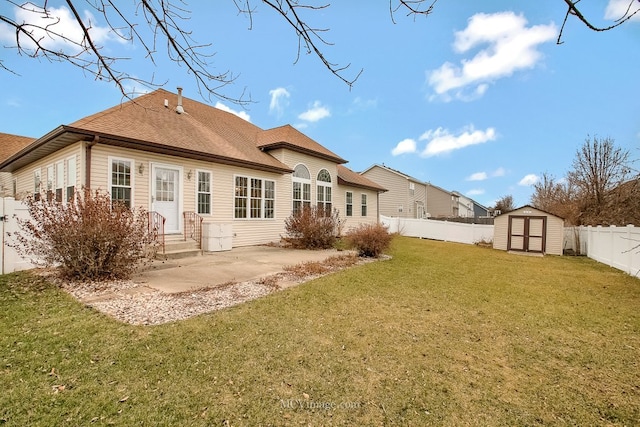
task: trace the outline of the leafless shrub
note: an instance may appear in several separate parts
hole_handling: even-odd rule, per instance
[[[137,268],[150,242],[147,223],[147,213],[142,209],[131,210],[121,203],[113,203],[109,194],[101,191],[84,190],[84,192],[68,202],[57,201],[53,198],[28,196],[25,200],[30,215],[29,219],[18,219],[19,231],[13,233],[14,241],[12,245],[21,256],[31,259],[34,264],[49,267],[58,266],[62,277],[77,280],[116,279],[127,279]]]
[[[327,249],[333,246],[342,227],[342,223],[337,210],[329,211],[321,208],[313,207],[306,207],[288,217],[285,221],[285,229],[288,235],[282,238],[283,242],[295,248],[314,249]]]
[[[389,233],[387,228],[381,224],[378,223],[374,224],[362,224],[358,227],[349,231],[346,236],[347,240],[358,252],[359,256],[364,257],[379,257],[390,245],[393,238],[393,235]]]

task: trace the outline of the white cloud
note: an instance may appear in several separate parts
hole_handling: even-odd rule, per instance
[[[237,116],[249,122],[251,122],[250,117],[250,115],[244,111],[236,111],[218,101],[215,105],[215,108],[228,112]]]
[[[298,116],[299,119],[310,122],[316,122],[324,118],[331,116],[330,110],[327,108],[321,105],[320,101],[315,101],[312,106],[312,107]]]
[[[276,113],[280,117],[283,113],[285,108],[289,105],[288,98],[290,98],[290,93],[286,89],[282,87],[278,87],[278,88],[270,90],[269,94],[271,97],[269,108],[269,112]]]
[[[428,73],[428,83],[439,97],[446,101],[455,98],[463,100],[471,100],[482,96],[488,90],[488,84],[498,79],[512,75],[516,71],[533,67],[541,60],[542,55],[537,49],[540,44],[554,40],[558,30],[554,24],[527,27],[527,19],[510,11],[492,14],[479,13],[469,19],[467,28],[455,33],[454,50],[458,53],[465,53],[479,46],[487,45],[471,59],[462,59],[461,64],[457,65],[447,62],[439,68]]]
[[[539,179],[538,175],[533,174],[529,174],[525,176],[519,181],[518,185],[523,186],[531,186],[535,184]]]
[[[469,126],[468,128],[457,134],[451,134],[448,130],[441,128],[434,130],[429,130],[422,134],[419,139],[422,141],[426,140],[428,142],[425,148],[421,153],[421,157],[429,157],[447,153],[469,146],[480,144],[490,141],[495,140],[497,136],[494,128],[488,128],[485,130],[475,130],[473,126]]]
[[[412,139],[404,139],[397,144],[395,148],[393,148],[391,152],[393,156],[396,156],[407,153],[416,153],[416,141]]]
[[[504,168],[500,167],[499,167],[491,173],[491,176],[494,177],[500,177],[505,175],[506,174],[506,170]]]
[[[636,11],[640,10],[640,4],[635,1],[627,0],[609,0],[605,12],[605,19],[616,21],[624,16],[628,16],[632,14]],[[631,21],[640,21],[640,11],[631,18]]]
[[[488,177],[487,173],[485,172],[476,172],[465,179],[468,181],[482,181],[487,179]]]
[[[62,51],[68,54],[78,54],[82,51],[72,43],[88,46],[84,38],[84,33],[69,9],[63,6],[59,8],[47,7],[46,11],[41,7],[27,2],[24,8],[14,7],[15,21],[20,24],[27,23],[25,29],[31,33],[34,39],[39,40],[41,45],[46,48],[52,50]],[[108,41],[113,40],[125,43],[124,39],[120,37],[108,26],[101,27],[91,13],[85,10],[83,14],[83,22],[88,28],[94,44],[101,45]],[[0,40],[16,43],[15,31],[10,30],[7,25],[1,25],[0,30]],[[28,49],[34,49],[36,45],[24,36],[20,36],[21,47]]]
[[[466,192],[467,197],[468,196],[475,196],[485,194],[485,190],[483,189],[472,189]]]

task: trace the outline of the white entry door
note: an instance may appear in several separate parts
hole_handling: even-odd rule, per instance
[[[152,210],[157,212],[166,218],[165,233],[176,233],[180,232],[179,191],[179,180],[180,170],[167,167],[154,166],[152,178]]]

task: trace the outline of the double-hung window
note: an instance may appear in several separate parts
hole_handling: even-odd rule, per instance
[[[76,160],[75,156],[74,156],[67,159],[66,163],[67,167],[66,176],[67,174],[66,191],[66,201],[72,201],[75,195],[76,181]]]
[[[49,165],[48,167],[47,165],[46,188],[47,200],[49,201],[53,200],[54,178],[54,167],[53,165]]]
[[[61,161],[56,163],[55,168],[55,198],[57,202],[63,202],[64,180],[64,163],[65,162]]]
[[[132,205],[132,160],[116,159],[110,159],[110,177],[111,175],[110,188],[112,203],[119,202],[130,208]]]
[[[361,216],[366,217],[367,215],[367,195],[365,194],[361,194]]]
[[[348,217],[353,215],[353,192],[347,191],[345,195],[346,204],[345,208],[346,212],[346,216],[348,216]]]
[[[212,193],[211,188],[211,173],[206,171],[197,171],[197,214],[211,214]]]
[[[331,175],[326,169],[322,169],[318,174],[317,179],[317,208],[324,211],[328,215],[330,215],[332,207],[332,198]]]
[[[249,218],[254,219],[269,219],[274,218],[275,212],[275,182],[271,180],[241,176],[235,176],[235,183],[234,206],[234,218],[239,219]]]
[[[41,189],[42,184],[41,179],[41,171],[40,169],[36,169],[35,171],[34,169],[34,190],[33,194],[34,196],[34,200],[40,200],[42,187]]]

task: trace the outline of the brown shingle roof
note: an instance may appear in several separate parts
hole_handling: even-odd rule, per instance
[[[258,134],[256,146],[265,150],[280,148],[287,148],[292,150],[310,154],[338,163],[344,163],[348,162],[288,124],[283,126],[263,131]]]
[[[374,182],[363,176],[342,165],[337,165],[338,179],[338,183],[341,185],[348,185],[372,190],[377,191],[388,191],[388,190]]]
[[[22,136],[3,133],[0,133],[0,163],[4,161],[8,158],[36,140],[37,139],[33,138]]]
[[[182,102],[185,112],[181,114],[176,113],[177,95],[161,89],[155,91],[72,123],[68,127],[129,140],[147,142],[155,145],[168,147],[215,156],[253,165],[258,165],[284,172],[291,169],[267,153],[256,148],[257,135],[263,131],[258,127],[232,114],[185,97]],[[163,106],[167,99],[169,107]]]

